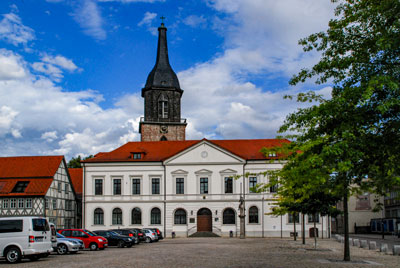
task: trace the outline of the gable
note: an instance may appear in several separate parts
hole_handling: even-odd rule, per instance
[[[244,161],[243,159],[219,147],[204,140],[198,144],[191,147],[165,161],[165,164],[171,165],[180,164],[222,164],[243,163]]]

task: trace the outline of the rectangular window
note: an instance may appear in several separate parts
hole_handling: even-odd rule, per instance
[[[66,203],[66,209],[67,211],[71,211],[72,209],[72,200],[67,200],[65,201]]]
[[[139,153],[133,153],[133,159],[141,159],[141,155],[143,154]]]
[[[52,199],[52,205],[54,210],[57,209],[57,200],[56,199]]]
[[[0,220],[0,233],[18,232],[22,232],[23,230],[23,220]]]
[[[176,194],[184,194],[184,178],[176,178]]]
[[[203,194],[208,194],[208,178],[200,178],[200,193]]]
[[[133,179],[132,180],[132,194],[135,195],[140,195],[140,179],[136,178],[135,178]]]
[[[17,202],[15,198],[12,198],[10,201],[10,207],[11,209],[15,209],[16,207],[16,202]]]
[[[257,177],[249,177],[249,190],[251,193],[255,193],[257,189],[256,190],[257,184]]]
[[[45,209],[49,209],[49,201],[46,197],[45,200]]]
[[[28,208],[32,208],[32,200],[33,199],[30,198],[26,199],[26,206],[24,207]]]
[[[116,195],[121,195],[121,179],[114,179],[113,182],[113,194]]]
[[[62,183],[60,182],[58,182],[58,192],[61,193],[62,187]]]
[[[278,189],[278,185],[274,185],[270,187],[270,193],[276,193]]]
[[[288,222],[290,223],[294,223],[293,220],[293,215],[294,214],[290,213],[288,215]],[[296,222],[297,223],[301,222],[300,221],[299,213],[296,213],[296,218],[295,216]]]
[[[233,178],[231,177],[225,177],[225,193],[233,193]]]
[[[95,179],[95,195],[103,195],[103,180],[101,179]]]
[[[24,202],[25,204],[24,200],[25,199],[18,199],[18,208],[24,208]]]
[[[69,192],[69,185],[67,184],[65,184],[65,193],[68,194]]]
[[[312,214],[310,215],[308,215],[308,222],[310,223],[314,223],[314,215]],[[319,214],[316,214],[315,217],[315,222],[318,223],[319,223]]]
[[[158,178],[153,178],[152,181],[152,194],[160,194],[160,179]]]
[[[9,200],[7,199],[3,199],[3,207],[4,209],[8,209],[9,205]]]

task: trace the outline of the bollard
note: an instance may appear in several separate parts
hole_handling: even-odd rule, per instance
[[[380,246],[380,252],[386,253],[387,255],[388,251],[388,244],[382,243]]]
[[[233,231],[231,229],[229,233],[230,238],[234,237],[233,236]]]
[[[369,241],[369,249],[372,250],[376,250],[377,248],[377,246],[376,241]]]
[[[393,255],[396,256],[400,256],[400,245],[393,245]]]
[[[176,236],[175,232],[172,232],[172,238],[175,238]]]
[[[353,239],[353,246],[358,247],[360,247],[360,243],[359,239]]]
[[[366,240],[361,240],[360,243],[360,248],[368,248],[368,241]]]

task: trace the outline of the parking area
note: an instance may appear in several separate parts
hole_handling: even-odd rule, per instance
[[[61,256],[55,254],[35,262],[24,260],[20,263],[15,265],[9,265],[4,260],[0,260],[0,267],[38,267],[42,268],[51,267],[193,267],[322,267],[371,267],[379,265],[381,267],[400,267],[400,256],[386,255],[380,252],[351,247],[352,260],[365,263],[359,263],[343,264],[334,260],[342,260],[342,245],[334,240],[318,240],[318,250],[313,250],[313,240],[307,240],[307,245],[302,245],[300,240],[295,242],[289,239],[269,238],[264,239],[256,238],[248,238],[243,240],[235,238],[180,238],[178,239],[167,239],[154,243],[143,243],[130,248],[108,248],[104,250],[92,251],[86,250],[73,255],[68,254]]]

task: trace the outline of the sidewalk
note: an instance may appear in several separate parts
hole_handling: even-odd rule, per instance
[[[396,237],[398,236],[386,235],[386,233],[383,240],[381,234],[350,234],[350,238],[357,238],[361,240],[375,241],[377,242],[377,246],[380,247],[381,244],[384,243],[388,244],[389,248],[389,250],[392,250],[394,244],[395,245],[400,245],[400,238]]]

